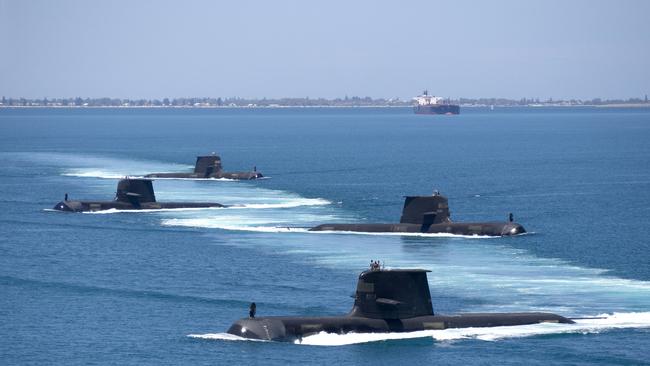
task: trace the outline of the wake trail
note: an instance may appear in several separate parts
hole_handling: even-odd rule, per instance
[[[308,231],[313,226],[279,226],[247,225],[235,224],[230,220],[225,221],[223,217],[214,217],[216,218],[166,219],[162,221],[162,226],[176,226],[198,228],[206,228],[236,231],[263,232],[267,233],[272,232],[282,233],[293,232],[307,233],[321,235],[358,235],[363,236],[408,237],[441,238],[487,239],[497,239],[501,237],[482,235],[464,235],[448,233],[419,233],[397,232],[367,232],[345,231]],[[243,217],[241,222],[246,221]],[[533,233],[525,233],[529,235]]]
[[[444,342],[466,340],[470,339],[493,342],[505,339],[540,336],[545,335],[576,334],[595,334],[616,329],[643,328],[650,328],[650,312],[600,314],[591,319],[579,319],[573,324],[544,323],[527,325],[477,328],[462,328],[438,330],[428,330],[400,333],[357,333],[337,334],[323,332],[305,337],[293,343],[300,345],[323,346],[341,346],[395,340],[404,340],[424,338],[430,338],[436,341]],[[188,337],[207,340],[230,341],[261,341],[244,338],[226,333],[209,333],[205,334],[189,334]]]

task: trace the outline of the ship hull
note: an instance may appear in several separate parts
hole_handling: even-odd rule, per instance
[[[459,223],[451,223],[446,223],[427,225],[405,223],[385,224],[323,224],[309,229],[309,231],[331,231],[354,232],[385,233],[425,233],[430,234],[443,233],[456,235],[483,236],[511,236],[525,233],[526,231],[520,224],[508,222]]]
[[[191,173],[154,173],[145,175],[145,178],[149,178],[156,179],[154,178],[177,179],[221,179],[244,180],[253,180],[263,178],[263,174],[256,172],[216,172],[211,174]]]
[[[303,337],[324,332],[338,334],[353,333],[371,333],[410,332],[426,330],[440,330],[454,328],[513,326],[546,323],[561,323],[570,324],[575,322],[564,317],[549,313],[477,313],[446,316],[436,315],[415,317],[406,319],[386,319],[351,316],[329,317],[280,317],[246,318],[238,320],[229,328],[228,333],[245,338],[275,341],[290,341],[299,340]]]
[[[456,115],[460,113],[460,109],[459,105],[447,104],[441,104],[437,105],[418,105],[414,107],[415,114],[451,114]]]
[[[226,207],[226,206],[218,203],[198,202],[146,202],[138,204],[133,204],[128,202],[112,201],[61,201],[54,206],[53,209],[58,211],[75,212],[93,212],[113,209],[118,210],[145,210],[168,209],[191,208],[217,208]]]

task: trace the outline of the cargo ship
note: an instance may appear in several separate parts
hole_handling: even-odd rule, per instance
[[[460,110],[459,105],[455,105],[448,102],[450,101],[445,101],[442,97],[430,96],[426,89],[421,96],[413,98],[417,104],[414,107],[414,112],[417,114],[459,114]]]

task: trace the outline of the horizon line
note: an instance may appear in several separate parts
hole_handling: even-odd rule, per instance
[[[142,100],[151,101],[169,99],[209,99],[263,101],[264,100],[326,100],[331,101],[338,100],[359,99],[384,100],[411,100],[418,96],[408,97],[373,97],[366,95],[363,96],[359,95],[331,97],[294,96],[272,97],[212,96],[183,96],[151,97],[126,97],[104,96],[99,97],[83,96],[78,95],[74,96],[58,96],[54,97],[46,96],[40,97],[10,96],[2,95],[0,98],[10,100],[68,100],[72,99],[93,100],[107,99],[114,100],[123,100],[138,101]],[[647,98],[648,94],[644,94],[640,96],[616,97],[599,97],[601,96],[583,98],[577,97],[529,97],[525,96],[519,97],[489,96],[471,97],[462,96],[454,97],[446,97],[431,94],[431,96],[438,96],[451,100],[470,99],[468,100],[496,99],[516,101],[526,100],[553,101],[591,101],[599,99],[604,101],[607,100],[620,100],[643,99]]]

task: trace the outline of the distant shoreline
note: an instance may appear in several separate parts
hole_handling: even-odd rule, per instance
[[[257,106],[192,106],[188,105],[178,106],[82,106],[75,105],[61,106],[42,106],[36,105],[32,106],[6,105],[0,105],[0,109],[302,109],[325,108],[337,109],[350,108],[412,108],[412,106],[406,105],[349,105],[345,106],[331,105],[280,106],[278,105],[270,106],[261,105]],[[631,103],[629,104],[603,104],[599,105],[591,104],[584,104],[566,105],[562,104],[534,105],[461,105],[461,108],[488,108],[492,107],[499,108],[528,108],[532,109],[549,108],[636,108],[641,109],[646,108],[650,109],[650,103]]]
[[[53,108],[204,108],[216,109],[269,108],[275,109],[286,108],[407,108],[421,102],[418,98],[404,99],[396,98],[377,98],[356,96],[330,99],[325,98],[295,97],[250,99],[237,97],[184,97],[153,99],[129,99],[104,97],[98,98],[81,97],[53,98],[18,98],[2,96],[0,100],[0,107]],[[593,107],[616,108],[650,108],[650,101],[646,95],[642,98],[612,99],[595,98],[591,99],[556,99],[522,98],[517,100],[513,99],[496,97],[486,98],[437,98],[438,103],[458,105],[462,108],[469,108],[496,107],[500,108],[525,107],[537,108],[544,107]]]

